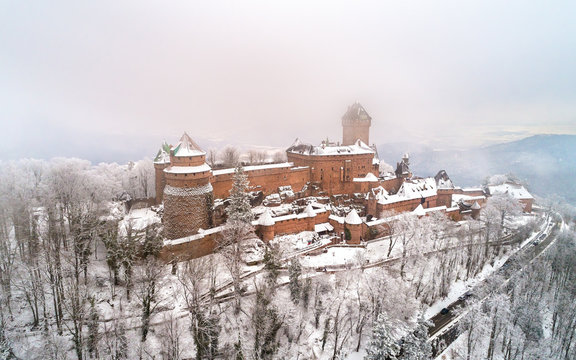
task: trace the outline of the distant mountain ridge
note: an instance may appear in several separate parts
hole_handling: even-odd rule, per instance
[[[429,147],[417,144],[404,143],[386,144],[379,146],[380,158],[394,166],[404,152],[409,152],[411,168],[415,174],[422,176],[433,176],[440,170],[446,170],[456,185],[467,186],[473,186],[481,184],[488,175],[512,173],[525,183],[531,192],[539,196],[558,195],[564,198],[572,204],[576,204],[576,135],[536,135],[521,140],[462,151],[436,151]]]

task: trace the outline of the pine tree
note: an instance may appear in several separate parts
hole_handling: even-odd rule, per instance
[[[299,303],[301,292],[301,287],[300,278],[302,271],[301,265],[298,260],[295,258],[291,260],[289,271],[289,284],[291,299],[295,304]]]
[[[428,329],[431,323],[422,318],[420,318],[415,330],[404,338],[404,342],[402,346],[402,354],[398,359],[405,360],[423,360],[432,359],[432,347],[428,341]]]
[[[233,183],[232,188],[230,191],[230,203],[226,209],[226,211],[228,218],[227,222],[239,221],[250,224],[254,218],[252,213],[248,191],[249,182],[248,177],[244,172],[243,167],[239,164],[236,168],[235,173],[233,176]]]
[[[400,348],[390,332],[392,328],[390,321],[385,313],[380,313],[374,324],[372,337],[367,347],[367,355],[365,356],[365,360],[395,360]]]

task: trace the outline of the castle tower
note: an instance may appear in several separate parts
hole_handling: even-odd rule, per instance
[[[165,234],[168,239],[174,239],[196,234],[200,228],[205,229],[211,227],[211,218],[213,195],[213,190],[209,180],[212,174],[211,168],[205,161],[206,154],[185,132],[179,142],[170,149],[170,166],[163,170],[166,181],[166,185],[164,189],[164,216]]]
[[[262,236],[262,240],[267,243],[274,238],[275,232],[274,225],[275,227],[275,222],[271,215],[270,210],[266,209],[264,213],[260,217],[258,220],[258,224],[260,227],[260,231]]]
[[[170,165],[170,145],[164,143],[159,150],[154,160],[155,176],[155,201],[156,205],[162,204],[163,199],[163,194],[166,183],[166,180],[164,174],[164,169]]]
[[[342,118],[343,134],[343,140],[342,145],[352,145],[359,139],[366,144],[369,144],[369,129],[371,125],[371,118],[363,107],[357,102],[347,108],[348,109]]]

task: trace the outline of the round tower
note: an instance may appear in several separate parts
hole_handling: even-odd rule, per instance
[[[210,181],[212,170],[205,160],[206,154],[185,132],[179,142],[170,149],[170,166],[163,170],[166,183],[164,190],[164,213],[163,217],[166,237],[170,240],[196,234],[200,228],[205,229],[211,227],[211,217],[213,198],[213,191]]]
[[[342,145],[352,145],[359,139],[366,144],[369,145],[369,131],[371,124],[371,118],[363,107],[357,102],[347,108],[348,109],[342,118],[343,134],[343,140]]]
[[[471,207],[471,215],[473,219],[478,219],[478,218],[480,214],[481,207],[477,201],[475,201],[473,205]]]
[[[306,230],[309,231],[314,231],[316,223],[315,218],[317,214],[316,213],[313,208],[311,204],[308,204],[304,210],[304,214],[307,216],[306,221]]]
[[[347,243],[354,244],[360,244],[362,233],[362,221],[355,209],[352,209],[348,214],[345,219],[345,225],[346,229],[350,232],[350,238]]]
[[[258,220],[258,224],[260,227],[260,232],[262,236],[262,240],[267,243],[274,239],[275,231],[274,226],[275,228],[275,222],[271,215],[270,210],[266,209],[265,211]]]

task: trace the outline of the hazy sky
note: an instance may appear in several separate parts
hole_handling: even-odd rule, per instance
[[[402,141],[424,142],[438,148],[463,147],[516,138],[536,133],[576,133],[576,1],[459,1],[229,1],[22,1],[0,0],[0,158],[77,156],[96,161],[119,161],[153,155],[163,138],[173,143],[184,130],[205,146],[229,143],[286,147],[297,137],[314,144],[325,138],[341,140],[340,118],[350,103],[360,101],[373,118],[371,141],[378,144]]]

